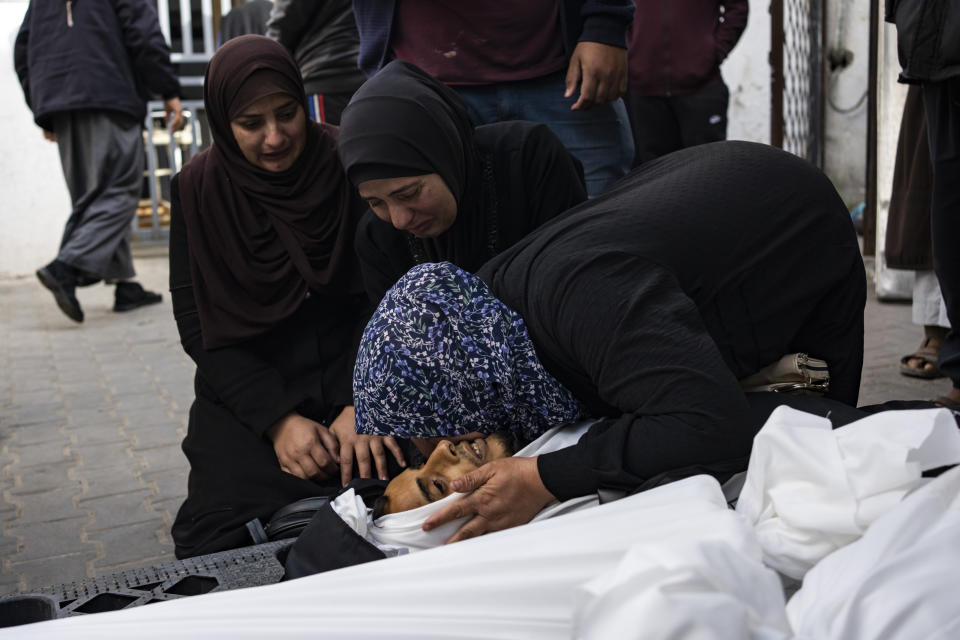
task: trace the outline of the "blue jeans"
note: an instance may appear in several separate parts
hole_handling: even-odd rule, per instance
[[[564,71],[529,80],[488,85],[464,86],[452,86],[467,104],[470,116],[476,125],[512,120],[526,120],[546,124],[567,148],[583,164],[587,193],[592,199],[629,171],[634,156],[634,146],[626,109],[621,99],[585,110],[570,111],[577,97],[564,98]]]

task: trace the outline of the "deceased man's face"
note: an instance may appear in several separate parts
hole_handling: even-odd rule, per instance
[[[385,491],[384,513],[393,513],[413,509],[438,500],[452,493],[449,484],[454,480],[492,460],[511,456],[514,452],[515,445],[508,442],[508,436],[498,433],[486,437],[454,442],[442,439],[435,447],[427,460],[422,466],[405,470],[391,481]]]

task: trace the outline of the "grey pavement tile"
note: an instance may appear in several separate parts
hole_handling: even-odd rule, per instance
[[[152,488],[139,477],[139,462],[131,458],[129,467],[90,468],[86,467],[78,467],[74,469],[72,474],[81,485],[82,489],[77,499],[81,508],[83,501],[122,494],[137,490],[146,490],[152,492]]]
[[[6,536],[19,539],[19,551],[4,557],[13,564],[77,553],[96,553],[97,546],[82,539],[83,528],[88,522],[87,517],[82,517],[52,522],[26,524],[18,526],[8,525],[6,529]]]
[[[67,442],[42,442],[34,444],[18,444],[11,452],[15,454],[18,460],[16,467],[22,468],[37,465],[53,464],[71,460],[72,456],[66,446]]]
[[[139,449],[133,453],[144,460],[144,471],[155,471],[186,468],[188,465],[186,458],[181,449],[179,444],[158,447]]]
[[[151,386],[151,387],[136,394],[128,394],[115,397],[113,403],[118,413],[155,410],[164,410],[166,407],[166,402],[160,393]]]
[[[169,500],[178,500],[182,502],[187,493],[187,479],[189,471],[186,464],[182,469],[175,469],[151,472],[142,472],[141,479],[153,489],[153,496],[149,499],[153,507],[170,508],[163,502]]]
[[[28,591],[48,586],[53,586],[85,579],[94,575],[91,566],[97,554],[89,553],[83,553],[67,554],[59,556],[18,563],[11,564],[9,572],[20,577],[23,590]]]
[[[120,443],[129,442],[129,438],[124,434],[119,420],[115,420],[109,423],[94,425],[87,425],[76,427],[64,427],[64,433],[69,439],[72,445],[82,447],[97,444]]]
[[[65,460],[56,463],[23,467],[14,467],[9,470],[11,481],[16,480],[15,484],[9,488],[10,496],[26,496],[63,487],[71,487],[75,481],[70,477],[70,470],[76,463],[72,460]]]
[[[154,492],[149,488],[143,488],[132,491],[99,497],[83,497],[77,500],[78,507],[89,512],[92,517],[91,523],[87,528],[88,539],[94,538],[92,531],[162,519],[147,502],[147,498]]]
[[[71,394],[88,394],[103,393],[107,392],[106,385],[97,377],[90,377],[82,379],[61,381],[60,386],[61,391],[66,395]]]
[[[58,442],[62,445],[67,443],[68,438],[63,431],[63,422],[59,421],[39,423],[25,425],[10,426],[8,434],[15,447],[37,444],[44,444],[49,445]]]
[[[81,487],[77,482],[75,486],[71,485],[49,490],[14,495],[10,495],[9,502],[19,505],[19,514],[17,518],[8,522],[8,527],[12,528],[35,524],[56,522],[64,520],[81,518],[86,519],[87,513],[76,508],[75,499],[80,493]]]
[[[102,442],[94,444],[86,443],[72,446],[71,450],[76,454],[79,462],[78,473],[82,473],[84,469],[125,468],[129,467],[133,459],[129,451],[130,443],[125,437],[124,440],[116,442]]]
[[[153,508],[158,514],[162,514],[166,523],[171,526],[181,505],[184,502],[185,496],[173,498],[163,499],[149,499]]]
[[[105,377],[110,393],[116,398],[118,398],[129,395],[140,395],[146,390],[154,391],[154,381],[147,373],[138,373],[125,376],[113,377]]]
[[[165,406],[161,409],[154,409],[125,412],[121,414],[124,432],[128,434],[144,430],[155,429],[168,429],[172,431],[178,427],[181,421],[177,418],[177,412],[171,407]]]
[[[173,545],[166,533],[167,525],[158,517],[151,521],[95,531],[87,530],[88,540],[99,542],[104,554],[93,563],[99,573],[109,568],[173,554]]]
[[[0,571],[0,597],[12,595],[21,591],[20,576],[15,574],[8,574]]]
[[[66,410],[70,413],[81,410],[99,410],[105,405],[109,404],[110,395],[105,387],[100,386],[79,392],[63,393],[62,398]]]
[[[19,554],[21,550],[19,537],[10,535],[2,535],[0,538],[0,558],[7,559],[16,554]]]
[[[45,405],[19,409],[16,409],[12,412],[17,425],[24,425],[62,421],[67,422],[66,414],[57,406]]]
[[[136,452],[140,449],[173,445],[179,446],[184,437],[177,424],[168,419],[167,424],[160,424],[132,427],[125,427],[124,432],[133,440],[133,451]]]
[[[79,409],[70,411],[68,424],[72,427],[92,425],[113,424],[118,422],[118,418],[108,405],[104,406],[87,409]]]
[[[13,401],[16,407],[21,408],[46,407],[51,404],[58,405],[62,403],[63,399],[62,394],[54,390],[38,389],[16,391],[13,395]]]

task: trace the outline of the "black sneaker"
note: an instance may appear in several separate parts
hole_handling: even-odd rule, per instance
[[[68,317],[78,323],[82,323],[84,319],[84,314],[75,295],[76,282],[74,277],[72,268],[68,265],[57,260],[54,261],[36,271],[37,276],[42,285],[52,292],[59,308]]]
[[[114,311],[121,312],[132,310],[144,306],[154,304],[161,302],[162,298],[160,294],[146,290],[138,282],[120,282],[116,284]]]

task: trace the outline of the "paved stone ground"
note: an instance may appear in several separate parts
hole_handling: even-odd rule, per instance
[[[138,256],[137,266],[141,282],[151,289],[164,292],[164,303],[120,315],[111,311],[113,288],[100,285],[79,291],[86,322],[77,326],[58,311],[49,293],[32,277],[0,281],[0,523],[0,595],[109,573],[173,558],[169,526],[186,491],[187,463],[178,445],[185,433],[187,411],[192,400],[192,365],[180,347],[167,292],[166,256]],[[866,356],[860,404],[869,404],[890,399],[927,399],[949,391],[949,382],[908,379],[898,373],[899,357],[918,346],[922,330],[910,324],[909,304],[880,304],[871,294],[866,313]]]

